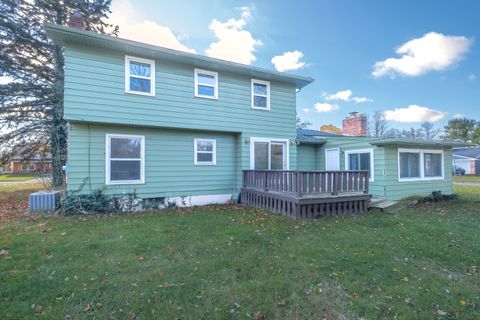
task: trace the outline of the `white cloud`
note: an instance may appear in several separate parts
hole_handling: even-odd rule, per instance
[[[328,113],[339,109],[340,108],[337,104],[323,103],[318,102],[314,104],[314,110],[316,110],[318,112],[324,113]]]
[[[14,80],[10,77],[6,76],[0,76],[0,85],[2,84],[6,84],[11,82]]]
[[[352,96],[353,94],[352,90],[348,89],[346,90],[340,91],[336,93],[332,94],[323,93],[323,97],[328,101],[337,101],[339,100],[347,102],[353,101],[359,103],[368,102],[372,101],[372,100],[365,97],[356,97]]]
[[[389,110],[385,111],[385,116],[387,120],[406,123],[421,122],[425,121],[436,122],[440,121],[446,117],[447,113],[437,110],[426,107],[415,105],[411,105],[404,108],[396,108],[393,110]]]
[[[301,69],[306,66],[306,63],[300,60],[303,58],[303,52],[296,50],[294,51],[289,51],[285,52],[281,55],[274,56],[271,60],[271,62],[275,67],[277,71],[281,72]]]
[[[307,108],[305,108],[302,110],[306,113],[309,113],[311,110]]]
[[[474,39],[469,39],[463,36],[450,36],[434,32],[430,32],[421,37],[409,41],[400,46],[395,52],[401,57],[397,58],[389,58],[385,60],[376,62],[372,74],[375,77],[380,77],[388,75],[393,77],[397,74],[414,77],[422,75],[430,71],[439,71],[444,70],[458,63],[470,49]]]
[[[263,44],[261,41],[256,39],[252,36],[252,33],[244,29],[251,15],[250,7],[242,7],[238,9],[241,11],[241,15],[240,19],[234,19],[232,18],[224,22],[213,19],[208,27],[215,35],[218,39],[218,41],[211,43],[208,49],[205,50],[207,55],[213,57],[245,64],[250,64],[257,59],[254,54],[257,47]]]
[[[477,78],[475,74],[471,73],[468,77],[468,80],[473,81],[477,79],[475,78]]]
[[[112,7],[112,13],[109,22],[119,26],[119,37],[137,41],[168,48],[193,53],[197,51],[182,44],[181,40],[188,38],[186,35],[176,35],[169,27],[161,25],[153,21],[142,19],[136,14],[138,9],[132,4],[131,0],[118,0],[113,2]]]

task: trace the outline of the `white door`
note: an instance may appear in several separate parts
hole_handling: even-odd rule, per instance
[[[327,149],[326,152],[326,170],[329,171],[336,171],[340,170],[340,151],[337,147],[336,149]]]

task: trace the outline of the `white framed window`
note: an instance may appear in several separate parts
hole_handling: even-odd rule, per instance
[[[134,135],[112,134],[106,134],[106,185],[121,184],[142,184],[145,180],[145,140],[144,136]]]
[[[194,139],[194,165],[216,165],[216,139]]]
[[[251,81],[251,106],[253,109],[270,110],[270,83],[271,82],[253,79]]]
[[[444,155],[443,150],[413,149],[408,149],[398,148],[398,181],[405,181],[428,180],[440,180],[444,179]]]
[[[288,170],[289,166],[289,148],[288,139],[259,138],[252,138],[250,140],[250,169],[259,170]]]
[[[345,170],[365,170],[369,171],[369,181],[374,182],[374,154],[373,149],[362,149],[360,150],[345,150]]]
[[[129,56],[125,56],[125,93],[153,96],[155,95],[155,62],[151,60]]]
[[[218,99],[218,73],[210,71],[198,69],[194,69],[195,89],[195,97],[207,98],[212,99]]]

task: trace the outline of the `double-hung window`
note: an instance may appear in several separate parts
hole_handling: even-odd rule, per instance
[[[444,159],[442,150],[430,150],[408,149],[398,149],[399,181],[424,180],[444,179]]]
[[[154,96],[155,94],[155,62],[152,60],[143,59],[129,56],[125,56],[125,91],[128,93],[134,94]]]
[[[216,140],[212,139],[194,139],[194,165],[216,165]]]
[[[270,110],[270,83],[271,82],[253,79],[251,81],[251,105],[253,109],[257,109]]]
[[[194,70],[195,76],[194,74],[195,80],[195,96],[197,97],[213,99],[218,99],[218,73],[210,71],[196,69]]]
[[[353,170],[351,171],[364,170],[369,171],[369,180],[374,182],[374,171],[373,150],[371,149],[367,149],[363,150],[349,150],[345,151],[345,162],[346,170]]]
[[[144,136],[130,135],[107,134],[106,139],[106,184],[137,184],[144,183],[145,152],[144,148],[145,144],[145,140]]]

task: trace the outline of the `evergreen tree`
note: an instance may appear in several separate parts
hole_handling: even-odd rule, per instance
[[[475,143],[480,143],[480,122],[473,119],[463,118],[455,118],[449,120],[447,126],[445,126],[445,138],[452,139],[461,139],[465,141],[469,141]]]
[[[105,21],[108,16],[111,0],[0,0],[0,75],[8,82],[0,85],[0,135],[1,152],[9,156],[13,154],[31,155],[47,145],[51,151],[52,156],[53,186],[58,187],[64,183],[62,166],[66,163],[67,151],[67,127],[63,115],[64,62],[63,55],[63,48],[48,40],[44,27],[45,23],[66,25],[71,14],[77,12],[85,20],[85,29],[101,33],[111,31],[114,35],[118,30]]]

